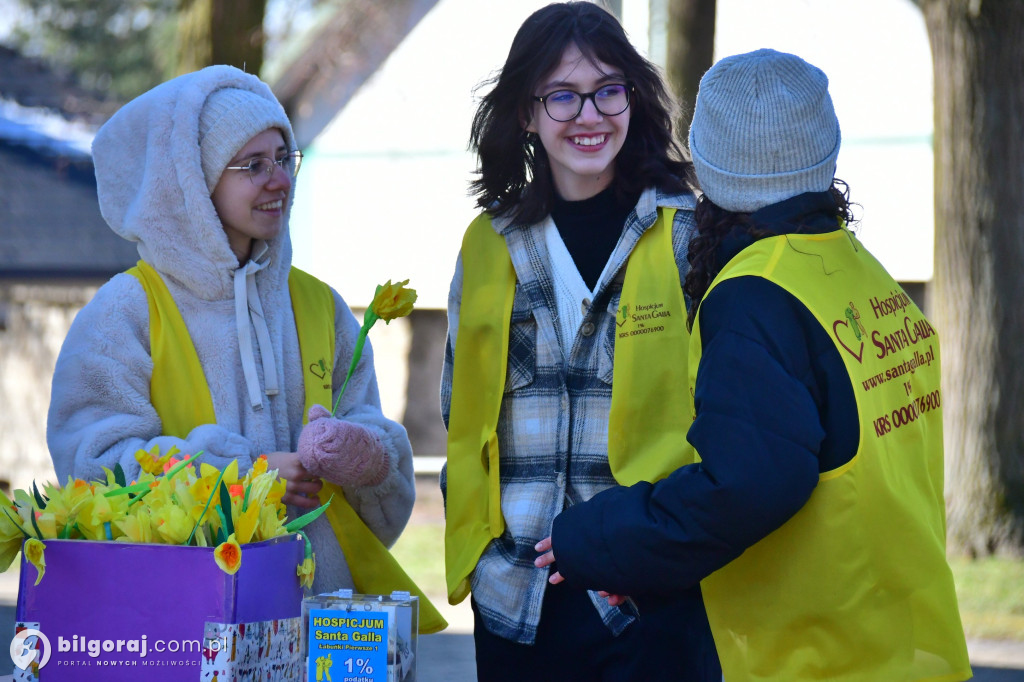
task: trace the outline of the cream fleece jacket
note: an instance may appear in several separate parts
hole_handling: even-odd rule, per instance
[[[254,260],[239,268],[207,189],[200,161],[198,121],[202,106],[209,94],[222,87],[246,88],[277,103],[269,88],[257,78],[228,66],[214,66],[170,80],[125,105],[99,132],[93,146],[100,209],[113,231],[138,245],[139,255],[160,273],[185,320],[210,388],[217,422],[195,428],[185,440],[163,435],[161,421],[150,401],[149,385],[153,367],[150,351],[148,302],[138,279],[122,272],[105,284],[75,318],[56,363],[47,427],[48,444],[59,480],[102,478],[102,469],[120,463],[130,481],[140,470],[133,453],[159,445],[161,453],[176,445],[184,453],[204,452],[199,459],[221,469],[235,459],[245,473],[259,454],[277,451],[295,452],[303,423],[304,391],[298,341],[287,285],[292,251],[287,223],[277,238],[253,246]],[[345,496],[370,529],[389,547],[396,540],[410,516],[414,498],[411,446],[404,428],[382,415],[371,350],[368,342],[338,409],[338,417],[366,428],[380,440],[389,455],[389,470],[382,483],[371,487],[345,487]],[[313,591],[319,593],[353,586],[346,560],[324,516],[307,528],[318,561]],[[360,325],[335,291],[336,351],[332,375],[335,400],[347,371]],[[248,310],[262,307],[267,334],[254,328]],[[291,129],[284,131],[287,143],[295,148]]]

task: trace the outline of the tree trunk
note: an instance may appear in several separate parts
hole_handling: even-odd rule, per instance
[[[933,53],[935,92],[935,275],[929,297],[932,317],[941,338],[949,548],[952,554],[1024,556],[1024,315],[1019,308],[1024,282],[1024,87],[1024,1],[1010,0],[916,0],[922,7]]]
[[[266,7],[266,0],[214,0],[211,21],[211,31],[212,35],[211,48],[213,64],[226,64],[234,66],[252,74],[259,75],[262,68],[265,39],[263,24]]]
[[[267,0],[181,0],[180,14],[177,73],[186,73],[214,64],[227,64],[242,69],[248,73],[259,75],[263,61],[263,50],[265,39],[263,24]]]
[[[713,56],[716,10],[716,0],[669,0],[668,11],[666,69],[668,80],[680,104],[679,118],[676,122],[678,134],[684,138],[688,135],[700,79],[713,63]]]

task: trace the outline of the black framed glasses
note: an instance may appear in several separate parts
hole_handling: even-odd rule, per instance
[[[621,114],[628,108],[634,87],[627,83],[612,83],[604,86],[594,92],[582,93],[571,90],[557,90],[542,96],[533,96],[534,101],[543,103],[546,112],[550,118],[558,122],[566,122],[574,119],[579,116],[586,100],[590,98],[599,113],[605,116],[615,116]]]
[[[301,151],[296,150],[288,153],[276,160],[260,156],[251,158],[246,166],[227,166],[227,170],[247,171],[251,182],[256,185],[263,185],[267,183],[274,172],[276,165],[281,168],[293,179],[298,173],[303,156]]]

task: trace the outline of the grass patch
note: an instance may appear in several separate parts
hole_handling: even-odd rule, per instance
[[[950,563],[953,571],[964,630],[969,638],[995,639],[1024,641],[1024,560],[1000,558],[969,559],[951,558]]]
[[[444,569],[444,527],[442,523],[419,523],[410,523],[391,550],[392,554],[409,575],[432,601],[446,601],[446,587]]]

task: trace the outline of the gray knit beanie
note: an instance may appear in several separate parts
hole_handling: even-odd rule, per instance
[[[829,80],[822,71],[794,55],[763,49],[721,59],[701,79],[689,136],[689,146],[699,184],[709,199],[724,209],[736,212],[751,212],[805,192],[826,191],[832,184],[841,140],[840,129],[827,88]]]
[[[199,116],[199,141],[202,167],[208,188],[212,193],[226,167],[239,150],[255,136],[270,128],[279,128],[287,141],[291,128],[287,116],[279,103],[248,90],[233,88],[223,88],[213,92],[206,100]]]

